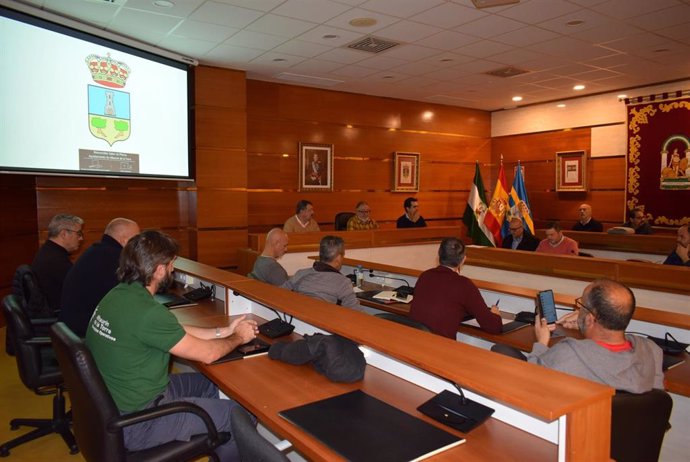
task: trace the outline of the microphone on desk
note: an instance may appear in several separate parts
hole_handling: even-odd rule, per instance
[[[384,275],[375,274],[373,269],[369,269],[369,277],[376,277],[386,279],[390,279],[404,282],[407,286],[401,286],[394,290],[398,297],[405,298],[409,295],[414,295],[414,288],[410,285],[408,281],[402,278],[400,278]]]
[[[494,409],[466,398],[462,389],[456,383],[452,383],[461,395],[459,396],[447,390],[445,390],[421,405],[417,409],[424,414],[444,424],[461,431],[467,433],[482,423],[494,413]]]

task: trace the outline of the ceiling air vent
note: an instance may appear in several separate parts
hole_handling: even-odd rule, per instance
[[[520,0],[472,0],[472,2],[477,9],[489,8],[508,5],[515,4],[520,2]]]
[[[379,53],[386,50],[399,45],[399,43],[386,40],[370,36],[357,41],[351,43],[346,46],[352,49],[373,53]]]
[[[527,73],[528,71],[510,66],[506,67],[489,71],[484,74],[503,78],[511,77]]]

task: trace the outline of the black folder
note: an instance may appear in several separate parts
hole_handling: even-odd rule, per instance
[[[465,442],[465,440],[402,411],[359,390],[279,412],[281,416],[310,434],[348,460],[355,462],[359,461],[396,462],[421,460]]]

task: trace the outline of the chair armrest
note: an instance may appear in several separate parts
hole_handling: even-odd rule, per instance
[[[108,423],[108,430],[112,431],[135,424],[172,414],[177,413],[185,412],[194,414],[201,418],[207,428],[209,435],[214,441],[218,439],[218,435],[216,427],[214,423],[206,411],[197,405],[189,402],[174,402],[123,415]]]
[[[48,326],[53,324],[58,321],[57,317],[51,317],[47,318],[36,318],[30,319],[30,323],[35,327],[36,326]]]
[[[52,345],[51,343],[51,339],[48,337],[34,337],[23,341],[28,345],[47,346]]]

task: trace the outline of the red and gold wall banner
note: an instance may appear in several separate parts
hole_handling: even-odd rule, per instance
[[[628,143],[626,185],[626,204],[628,208],[642,207],[649,223],[655,226],[677,227],[690,222],[690,97],[687,92],[680,91],[672,93],[626,100],[627,110]]]

